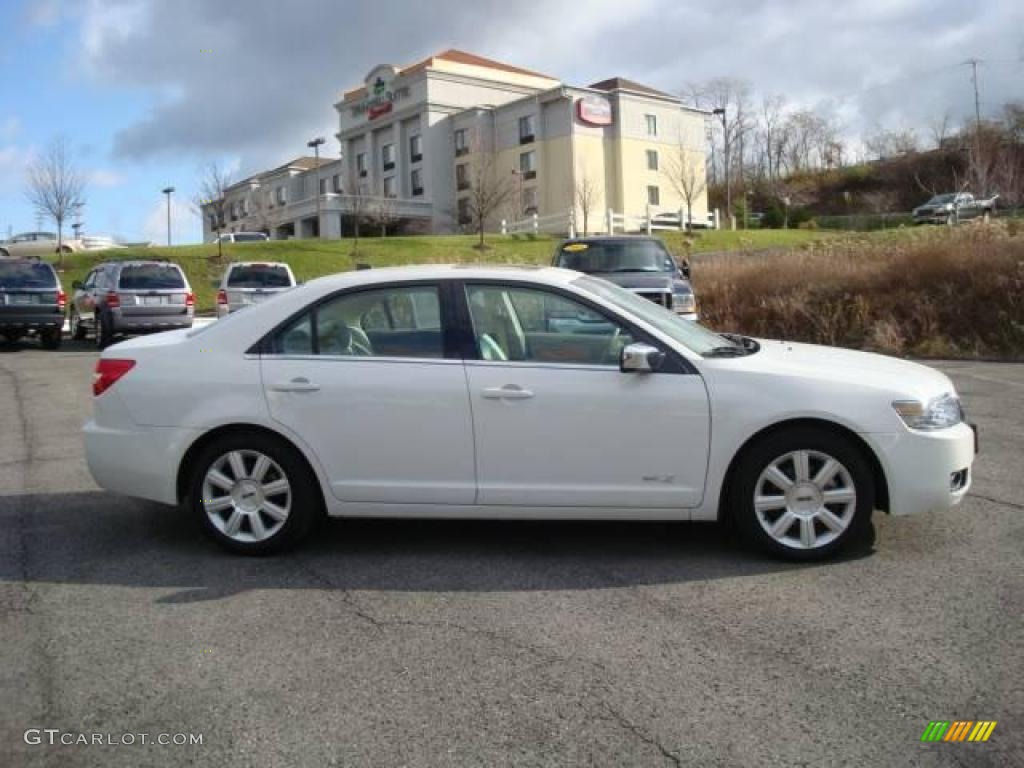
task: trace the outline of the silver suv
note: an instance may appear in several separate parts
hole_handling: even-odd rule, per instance
[[[90,271],[84,281],[74,283],[69,322],[73,338],[83,340],[89,330],[94,331],[98,348],[104,348],[112,342],[115,335],[153,332],[191,327],[193,322],[195,298],[187,279],[178,264],[162,261],[124,261],[99,264]]]
[[[288,290],[297,284],[289,265],[283,263],[261,262],[237,262],[229,265],[223,276],[218,290],[216,306],[217,316],[221,317],[250,305],[260,303],[275,294]]]

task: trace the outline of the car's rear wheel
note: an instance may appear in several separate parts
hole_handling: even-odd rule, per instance
[[[234,552],[251,555],[262,555],[280,551],[296,543],[321,514],[321,499],[317,491],[317,480],[302,456],[284,442],[262,433],[248,432],[228,435],[207,445],[193,463],[187,504],[205,531],[221,546]]]
[[[47,328],[40,333],[40,340],[43,348],[49,350],[56,350],[61,346],[62,338],[62,332],[61,328]]]
[[[862,538],[870,523],[875,493],[872,473],[859,448],[846,438],[823,429],[800,427],[771,434],[751,446],[740,459],[731,496],[733,518],[738,528],[748,541],[767,551],[793,559],[812,560],[825,558]]]
[[[98,312],[95,316],[94,324],[96,345],[98,349],[104,349],[112,344],[113,338],[113,332],[109,316],[102,312]]]
[[[69,319],[70,332],[73,339],[80,342],[86,338],[86,327],[82,324],[80,315],[75,311],[71,311]]]

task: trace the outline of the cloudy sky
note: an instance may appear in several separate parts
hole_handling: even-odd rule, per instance
[[[176,186],[175,237],[180,242],[200,238],[200,224],[185,202],[193,196],[200,164],[215,158],[245,174],[303,153],[307,138],[337,131],[334,103],[340,91],[357,84],[376,63],[406,64],[452,46],[537,70],[581,86],[616,74],[676,93],[687,83],[722,75],[746,79],[758,92],[783,93],[792,104],[827,105],[852,139],[875,127],[919,127],[921,135],[943,113],[957,121],[974,111],[967,58],[979,58],[983,112],[1011,99],[1024,99],[1024,4],[1019,0],[845,0],[841,4],[807,0],[698,3],[687,0],[480,0],[472,4],[461,0],[227,0],[5,0],[0,6],[0,27],[6,31],[0,59],[0,236],[36,228],[36,216],[24,200],[24,167],[31,155],[56,135],[66,136],[89,179],[89,201],[84,217],[87,231],[158,240],[165,238],[162,186]]]

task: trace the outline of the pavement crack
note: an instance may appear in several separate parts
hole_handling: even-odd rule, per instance
[[[1009,501],[986,495],[973,492],[969,492],[968,497],[978,498],[993,503],[1024,511],[1024,504]]]
[[[669,761],[679,768],[683,765],[681,757],[669,749],[648,732],[630,720],[623,714],[609,705],[606,701],[602,700],[597,704],[604,710],[624,729],[644,743],[656,749]]]

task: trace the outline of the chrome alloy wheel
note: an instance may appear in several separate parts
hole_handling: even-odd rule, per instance
[[[288,519],[292,502],[292,493],[289,481],[281,467],[267,455],[255,450],[234,450],[220,456],[210,466],[203,479],[202,502],[207,516],[216,529],[234,541],[248,543],[264,541],[277,533]]]
[[[783,455],[770,462],[760,475],[755,486],[753,503],[758,521],[771,538],[788,548],[808,550],[826,546],[844,533],[854,518],[856,507],[856,489],[850,473],[842,463],[825,453],[813,450],[798,450]]]

